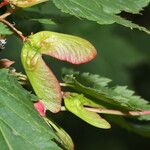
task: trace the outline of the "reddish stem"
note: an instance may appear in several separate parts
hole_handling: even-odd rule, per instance
[[[139,116],[146,115],[150,115],[150,110],[136,111],[122,112],[118,110],[103,109],[95,108],[84,107],[85,109],[91,111],[92,112],[106,114],[116,115],[125,116]],[[61,108],[61,111],[66,111],[67,110],[63,105]]]
[[[1,19],[0,17],[0,22],[2,22],[12,29],[22,40],[24,42],[25,42],[27,38],[23,35],[21,31],[17,30],[13,25],[4,19]]]
[[[150,110],[136,111],[122,112],[118,110],[113,110],[105,109],[91,108],[85,107],[87,110],[98,113],[109,114],[115,115],[128,116],[139,116],[146,115],[150,115]]]
[[[129,115],[135,116],[146,115],[150,115],[150,110],[145,110],[143,111],[129,111]]]
[[[7,0],[2,0],[4,1],[0,3],[0,8],[6,5],[7,5],[11,3]]]

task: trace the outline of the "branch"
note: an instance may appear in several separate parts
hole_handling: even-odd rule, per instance
[[[13,25],[6,20],[2,18],[1,17],[0,15],[0,22],[4,23],[5,24],[10,28],[21,38],[23,42],[25,42],[27,38],[23,35],[21,31],[17,30],[14,26],[15,25]],[[3,14],[2,16],[4,16]]]
[[[7,0],[2,0],[4,1],[0,3],[0,8],[4,6],[9,4],[9,1]]]
[[[17,10],[15,9],[11,9],[13,8],[9,9],[8,10],[8,11],[2,15],[1,14],[0,19],[4,19],[10,15]]]
[[[11,29],[21,38],[23,42],[25,42],[27,38],[23,35],[21,31],[17,30],[14,26],[15,25],[13,25],[6,20],[4,19],[7,17],[12,14],[12,13],[16,11],[16,9],[9,9],[7,12],[0,16],[0,22],[4,23],[6,25]],[[5,1],[1,3],[4,3],[5,2],[6,4],[7,0],[3,0]]]
[[[86,107],[87,110],[94,112],[106,114],[120,115],[125,116],[137,116],[146,115],[150,115],[150,110],[138,111],[132,111],[126,112],[122,112],[118,110],[112,110],[104,109],[94,108],[90,108]]]
[[[118,110],[114,110],[104,109],[95,108],[85,107],[84,108],[92,112],[106,114],[116,115],[125,116],[139,116],[146,115],[150,115],[150,110],[138,111],[132,111],[126,112],[122,112]],[[61,111],[67,111],[66,107],[64,106],[62,106],[61,109]]]

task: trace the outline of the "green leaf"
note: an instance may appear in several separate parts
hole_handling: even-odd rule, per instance
[[[109,108],[118,109],[119,109],[122,111],[127,111],[131,110],[135,111],[146,110],[150,110],[150,106],[149,102],[145,100],[138,96],[135,96],[133,91],[129,90],[128,90],[126,86],[123,86],[109,87],[108,83],[110,82],[110,79],[105,78],[100,76],[87,73],[80,74],[77,72],[73,73],[72,71],[68,71],[69,74],[65,75],[64,80],[67,85],[68,86],[79,92],[81,92],[85,94],[94,98],[97,103],[105,106]],[[150,120],[150,115],[146,115],[138,117],[138,119],[143,120]]]
[[[123,1],[117,0],[111,1],[113,0],[92,0],[87,2],[86,0],[53,0],[56,6],[64,12],[66,13],[70,13],[72,15],[79,17],[85,18],[89,20],[95,21],[100,24],[111,24],[116,22],[117,23],[127,27],[133,28],[137,28],[148,33],[150,33],[150,31],[145,28],[138,25],[119,16],[118,14],[122,12],[123,11],[131,13],[139,13],[139,11],[141,11],[143,7],[147,6],[149,2],[149,0],[142,0],[144,1],[139,0],[135,1],[131,0]]]
[[[128,121],[124,118],[120,116],[110,116],[112,115],[108,116],[107,117],[108,120],[113,122],[118,125],[121,126],[121,127],[133,132],[137,133],[138,134],[146,137],[150,137],[150,123],[148,122],[144,123],[146,122],[135,122],[137,123],[130,121]]]
[[[77,94],[73,93],[70,94],[64,97],[64,99],[65,107],[71,112],[83,120],[92,125],[99,128],[108,129],[111,127],[109,123],[104,119],[100,117],[97,113],[89,111],[84,108],[84,105],[88,105],[92,106],[92,105],[96,106],[96,104],[89,99],[88,99],[82,95]]]
[[[9,35],[13,33],[8,29],[10,28],[7,28],[7,26],[0,22],[0,35]]]
[[[52,128],[47,125],[45,121],[41,118],[35,110],[33,106],[32,99],[35,99],[36,97],[32,95],[28,92],[23,89],[19,83],[18,85],[17,79],[10,75],[6,69],[1,69],[0,72],[0,140],[1,150],[12,149],[17,150],[20,146],[20,149],[25,150],[39,150],[43,149],[44,150],[49,149],[58,150],[62,149],[56,144],[63,142],[58,137]]]
[[[143,110],[148,110],[149,113],[150,111],[150,107],[149,102],[144,100],[137,96],[133,96],[134,92],[130,90],[123,86],[109,87],[108,88],[110,80],[110,79],[105,78],[98,75],[95,75],[87,73],[79,74],[79,72],[73,72],[72,70],[68,70],[68,72],[65,68],[62,73],[66,74],[64,78],[65,83],[64,85],[68,87],[72,88],[76,91],[90,97],[90,99],[94,100],[93,102],[97,104],[98,105],[94,107],[99,109],[98,106],[99,105],[104,107],[104,109],[110,108],[113,109],[119,109],[124,112],[131,110],[138,110],[136,111]],[[120,116],[110,115],[105,115],[105,116],[107,120],[115,123],[124,128],[128,129],[128,130],[144,136],[150,137],[150,133],[149,122],[146,121],[150,121],[150,115],[142,115],[138,117],[129,117],[131,118],[126,120],[126,119]],[[93,106],[90,104],[88,105],[84,105],[87,106]],[[137,119],[136,122],[134,122],[136,118]],[[143,119],[145,122],[142,122]]]
[[[57,133],[58,137],[60,137],[60,138],[65,146],[67,150],[74,150],[74,146],[73,142],[71,138],[66,132],[67,131],[65,131],[60,127],[58,125],[56,126],[54,122],[46,118],[45,117],[46,122],[51,126],[53,127],[56,132],[56,135]]]
[[[42,24],[52,25],[56,25],[56,23],[50,19],[46,19],[42,18],[44,19],[29,19],[32,21],[37,21]]]

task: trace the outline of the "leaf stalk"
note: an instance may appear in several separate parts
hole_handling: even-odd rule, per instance
[[[150,115],[150,110],[136,111],[132,111],[124,112],[117,110],[103,109],[97,108],[83,107],[86,109],[92,112],[104,114],[116,115],[123,116],[139,116],[146,115]],[[61,109],[61,111],[67,111],[67,110],[65,106],[62,106]]]

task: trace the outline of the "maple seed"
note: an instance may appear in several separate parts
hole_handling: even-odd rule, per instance
[[[46,116],[46,110],[44,104],[40,101],[36,102],[35,101],[34,106],[35,108],[42,117]]]

